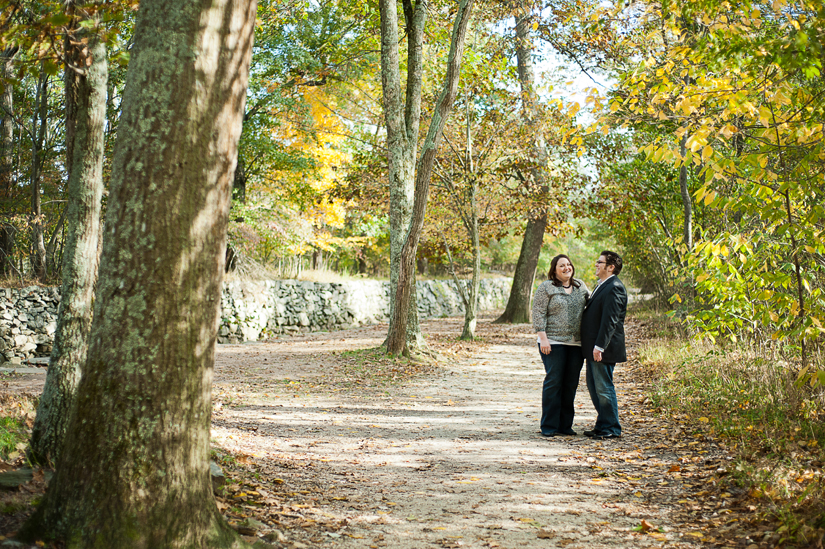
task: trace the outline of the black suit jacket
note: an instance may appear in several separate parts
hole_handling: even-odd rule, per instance
[[[581,347],[584,358],[592,360],[594,345],[603,348],[602,362],[610,364],[626,361],[625,333],[623,324],[626,315],[627,301],[627,293],[625,287],[617,277],[613,276],[602,284],[588,301],[583,312],[581,324]]]

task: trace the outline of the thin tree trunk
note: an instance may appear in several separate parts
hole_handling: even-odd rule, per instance
[[[542,167],[548,154],[539,136],[542,129],[538,127],[538,109],[532,56],[534,52],[533,41],[530,33],[531,23],[531,5],[529,1],[523,1],[518,5],[516,19],[516,48],[518,71],[522,100],[522,107],[527,121],[527,125],[532,135],[530,145],[537,163],[530,171],[533,179],[542,193],[546,192],[547,186]],[[515,269],[511,290],[505,310],[495,323],[530,323],[532,288],[548,218],[546,210],[543,206],[540,211],[528,217],[527,223],[518,260]]]
[[[686,246],[686,254],[682,261],[686,261],[693,248],[692,231],[693,216],[692,205],[692,201],[687,183],[687,166],[684,160],[679,173],[679,184],[683,207],[683,241]],[[680,146],[680,155],[684,159],[686,154],[686,135],[681,139]]]
[[[245,170],[243,158],[239,155],[233,179],[233,199],[236,200],[242,204],[245,204],[246,200],[246,189],[247,177]]]
[[[67,36],[65,50],[68,63],[86,69],[83,75],[68,67],[65,72],[66,116],[66,165],[68,176],[67,232],[63,257],[63,277],[57,327],[43,394],[39,402],[28,457],[34,462],[43,464],[56,463],[59,457],[77,387],[87,352],[95,284],[97,277],[101,203],[103,188],[102,168],[103,163],[108,71],[105,45],[94,32],[85,27],[75,26],[74,31]],[[76,3],[71,2],[65,7],[70,15],[76,14]],[[87,44],[88,54],[78,44]]]
[[[461,0],[454,24],[443,87],[438,99],[422,149],[422,153],[415,170],[415,187],[412,217],[401,252],[397,283],[394,294],[395,306],[392,313],[387,341],[387,352],[392,355],[411,354],[407,343],[409,337],[407,315],[414,299],[415,281],[415,257],[426,211],[431,174],[443,128],[457,93],[460,65],[463,52],[467,29],[472,12],[473,0]],[[384,49],[386,45],[384,30],[384,17],[388,9],[389,0],[382,0],[382,69],[384,65]],[[390,117],[387,114],[389,136]]]
[[[41,171],[43,162],[42,153],[48,119],[48,76],[42,66],[37,86],[35,109],[32,118],[32,159],[30,180],[31,184],[31,254],[30,259],[33,277],[41,282],[45,282],[47,274],[46,253],[44,234],[44,222],[41,209],[40,188]]]
[[[465,304],[465,320],[463,329],[460,339],[465,340],[473,340],[475,337],[475,331],[477,323],[478,299],[479,294],[481,262],[478,220],[478,215],[476,209],[476,196],[477,186],[474,181],[471,191],[471,236],[473,261],[472,270],[472,279],[468,293],[468,297]]]
[[[13,150],[14,122],[12,116],[14,110],[12,78],[13,72],[13,60],[18,48],[8,48],[0,52],[0,83],[3,87],[0,91],[0,203],[10,197],[12,186],[12,172],[14,163]]]
[[[14,111],[13,90],[11,79],[13,72],[12,62],[18,48],[8,48],[0,52],[0,79],[4,88],[0,91],[0,210],[10,212],[9,201],[12,195],[14,158],[14,123],[12,116]],[[14,265],[13,257],[16,232],[16,227],[4,219],[0,219],[0,277],[10,276],[16,269]]]
[[[63,541],[71,548],[218,548],[247,546],[223,520],[215,504],[209,473],[211,391],[229,208],[256,14],[254,0],[178,0],[172,8],[165,0],[140,1],[115,152],[89,349],[58,467],[37,514],[27,524],[26,533]]]

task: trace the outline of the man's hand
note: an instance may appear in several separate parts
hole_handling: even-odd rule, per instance
[[[597,362],[601,362],[602,358],[602,351],[599,350],[594,348],[593,353],[594,360]]]

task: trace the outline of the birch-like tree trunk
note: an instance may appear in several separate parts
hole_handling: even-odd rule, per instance
[[[244,105],[256,12],[254,0],[142,0],[139,7],[115,150],[89,350],[58,466],[36,515],[27,524],[24,534],[62,541],[67,548],[217,548],[246,546],[220,516],[213,496],[209,469],[211,393],[229,207]]]
[[[0,52],[0,108],[0,209],[6,210],[7,202],[10,198],[13,185],[13,174],[14,158],[13,153],[14,123],[12,116],[14,109],[13,89],[11,82],[13,71],[13,60],[18,50],[16,47],[10,47]],[[10,222],[0,216],[0,276],[5,277],[10,275],[16,270],[13,261],[13,257],[16,229]]]
[[[530,174],[538,188],[546,191],[546,179],[541,167],[544,163],[547,156],[545,147],[540,137],[541,129],[538,125],[538,109],[532,56],[534,52],[533,40],[530,34],[531,14],[531,2],[527,0],[518,5],[516,18],[516,48],[518,71],[522,100],[522,107],[530,136],[530,146],[536,163]],[[525,323],[530,321],[532,290],[544,235],[548,219],[546,210],[543,208],[528,217],[519,257],[517,261],[510,293],[505,311],[494,323]]]
[[[75,23],[67,36],[64,49],[67,66],[65,73],[66,166],[68,177],[67,227],[63,257],[62,284],[57,326],[44,389],[38,407],[28,455],[32,461],[43,464],[54,463],[58,460],[81,372],[87,353],[95,283],[97,278],[101,201],[104,184],[102,175],[106,113],[108,69],[105,45],[95,30]],[[66,6],[67,13],[74,16],[79,6],[71,0]],[[89,21],[96,25],[100,21],[96,18]]]
[[[470,217],[469,230],[471,238],[472,254],[472,278],[468,289],[466,298],[462,295],[465,305],[465,318],[463,330],[460,339],[463,340],[473,340],[475,337],[475,331],[477,323],[478,301],[480,282],[481,261],[478,216],[476,209],[476,201],[477,186],[474,182],[471,193],[470,202]]]
[[[415,302],[415,256],[426,209],[430,178],[441,133],[457,92],[460,64],[467,30],[472,10],[473,0],[461,0],[455,19],[443,88],[438,99],[422,149],[420,158],[416,158],[420,122],[424,27],[428,5],[427,0],[418,0],[414,6],[411,0],[403,0],[408,46],[406,91],[402,95],[399,50],[397,9],[395,0],[380,0],[383,103],[387,130],[389,175],[390,179],[391,251],[391,316],[386,346],[390,354],[409,354],[421,337]]]

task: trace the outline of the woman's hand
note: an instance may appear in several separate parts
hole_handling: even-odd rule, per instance
[[[551,354],[551,345],[548,340],[545,332],[538,332],[540,351],[543,354]]]

